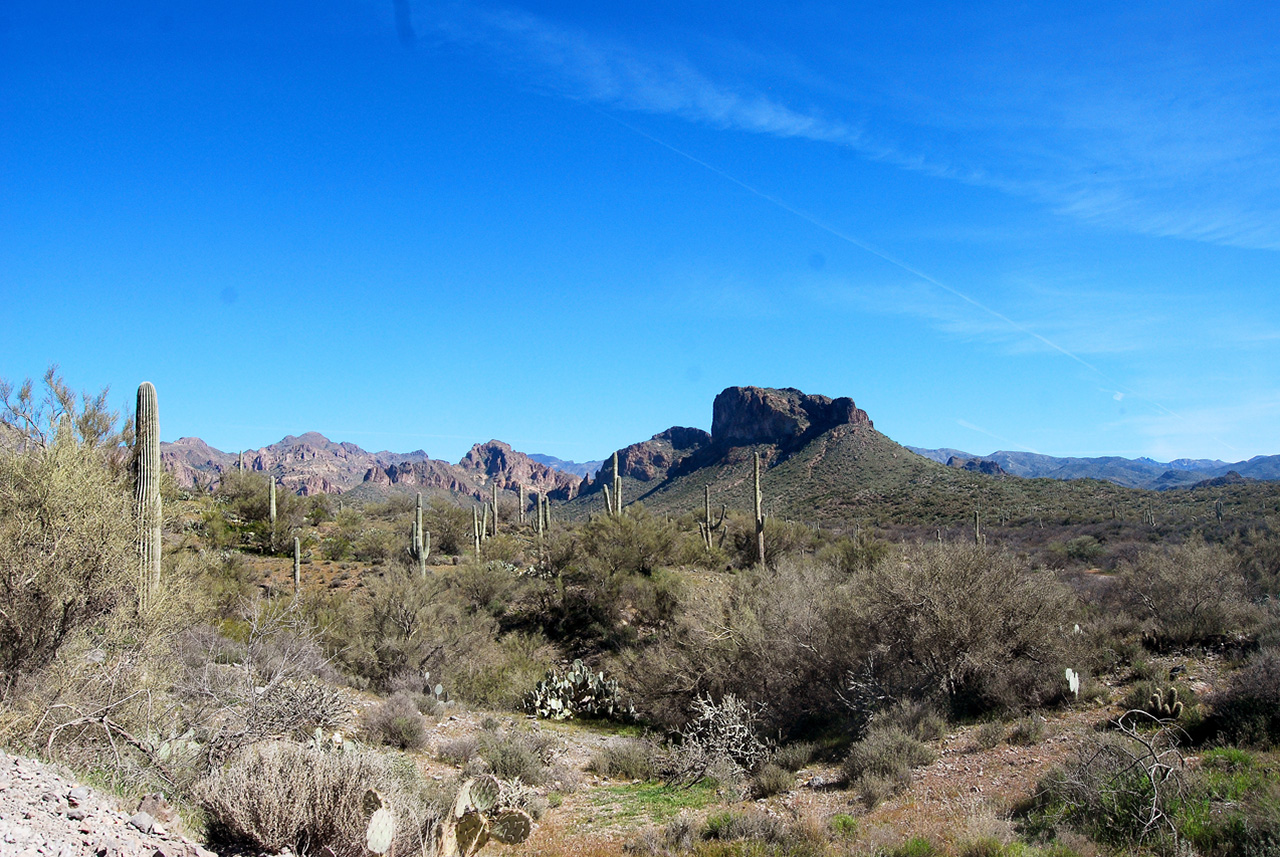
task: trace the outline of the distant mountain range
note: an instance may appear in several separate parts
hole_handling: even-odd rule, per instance
[[[604,463],[602,460],[583,462],[566,461],[549,455],[532,453],[528,456],[535,461],[557,470],[585,478],[593,477]]]
[[[1082,510],[1137,518],[1151,501],[1131,489],[1161,490],[1202,485],[1221,486],[1280,479],[1280,456],[1261,456],[1242,462],[1100,458],[1067,458],[1003,451],[980,457],[960,450],[907,448],[876,431],[870,418],[849,399],[806,394],[791,388],[730,387],[713,401],[711,431],[675,426],[616,452],[625,503],[641,500],[653,511],[674,515],[702,509],[708,489],[715,505],[751,509],[753,456],[760,454],[767,514],[815,522],[868,520],[904,524],[971,520],[975,510],[1042,518],[1045,509]],[[425,452],[370,452],[311,432],[242,454],[221,452],[194,437],[162,444],[161,459],[180,486],[208,489],[235,467],[272,475],[280,485],[299,494],[345,493],[374,498],[398,492],[487,500],[495,485],[507,499],[520,490],[558,501],[569,518],[603,510],[603,486],[613,483],[613,461],[576,463],[541,454],[524,454],[497,440],[475,445],[457,464],[430,458]]]
[[[180,486],[191,488],[210,489],[228,472],[238,468],[272,475],[278,484],[298,494],[343,493],[364,489],[364,493],[378,494],[398,490],[480,498],[487,497],[495,481],[499,490],[517,492],[520,488],[561,501],[573,499],[583,480],[571,473],[554,469],[496,440],[474,446],[458,464],[432,459],[421,449],[410,453],[368,452],[351,443],[335,443],[315,431],[296,437],[290,435],[275,444],[241,453],[227,453],[213,448],[198,438],[182,438],[172,443],[161,443],[161,461]]]
[[[1230,463],[1219,460],[1181,459],[1162,463],[1149,458],[1128,459],[1120,457],[1058,457],[1026,452],[999,451],[982,456],[954,449],[929,449],[907,446],[912,452],[943,464],[974,461],[993,462],[1005,473],[1026,478],[1045,478],[1063,480],[1089,478],[1105,480],[1125,487],[1158,490],[1190,486],[1235,472],[1242,477],[1263,480],[1280,480],[1280,455],[1257,456],[1246,461]]]

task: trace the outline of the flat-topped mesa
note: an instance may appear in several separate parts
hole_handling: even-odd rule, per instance
[[[769,444],[787,447],[842,425],[874,427],[865,411],[857,408],[850,397],[833,398],[819,395],[807,395],[794,388],[762,388],[747,386],[726,388],[714,400],[711,439],[716,446],[723,447]]]

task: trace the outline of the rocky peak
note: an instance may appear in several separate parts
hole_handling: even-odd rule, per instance
[[[521,485],[531,492],[548,495],[557,499],[571,499],[577,492],[581,480],[574,475],[557,470],[534,460],[524,453],[515,450],[508,444],[495,439],[486,443],[474,445],[458,464],[459,468],[485,480],[496,480],[500,489],[517,491]]]
[[[833,398],[819,395],[807,395],[794,388],[761,388],[749,386],[727,388],[714,399],[711,438],[716,445],[722,447],[773,444],[782,447],[792,446],[841,425],[873,425],[865,412],[857,408],[850,397]]]

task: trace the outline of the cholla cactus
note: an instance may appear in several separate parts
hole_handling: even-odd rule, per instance
[[[563,674],[553,671],[530,692],[525,702],[526,709],[540,717],[557,720],[566,720],[578,715],[606,718],[628,719],[634,716],[634,709],[629,703],[622,705],[617,680],[606,680],[603,672],[596,673],[586,668],[581,660],[575,660],[571,669]]]
[[[1080,687],[1080,677],[1078,673],[1070,668],[1065,669],[1065,675],[1068,685],[1068,690],[1072,693],[1073,697],[1078,699]]]
[[[466,780],[459,791],[452,808],[445,818],[441,820],[437,833],[436,857],[470,857],[478,852],[491,838],[505,844],[517,844],[525,841],[531,833],[532,819],[522,809],[502,806],[500,801],[501,785],[490,775]]]

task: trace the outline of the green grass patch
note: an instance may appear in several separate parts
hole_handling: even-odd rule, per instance
[[[591,801],[594,811],[593,822],[608,826],[641,823],[665,823],[682,811],[688,809],[700,809],[716,801],[716,786],[702,781],[688,788],[667,785],[657,782],[646,783],[608,786],[592,790]]]

